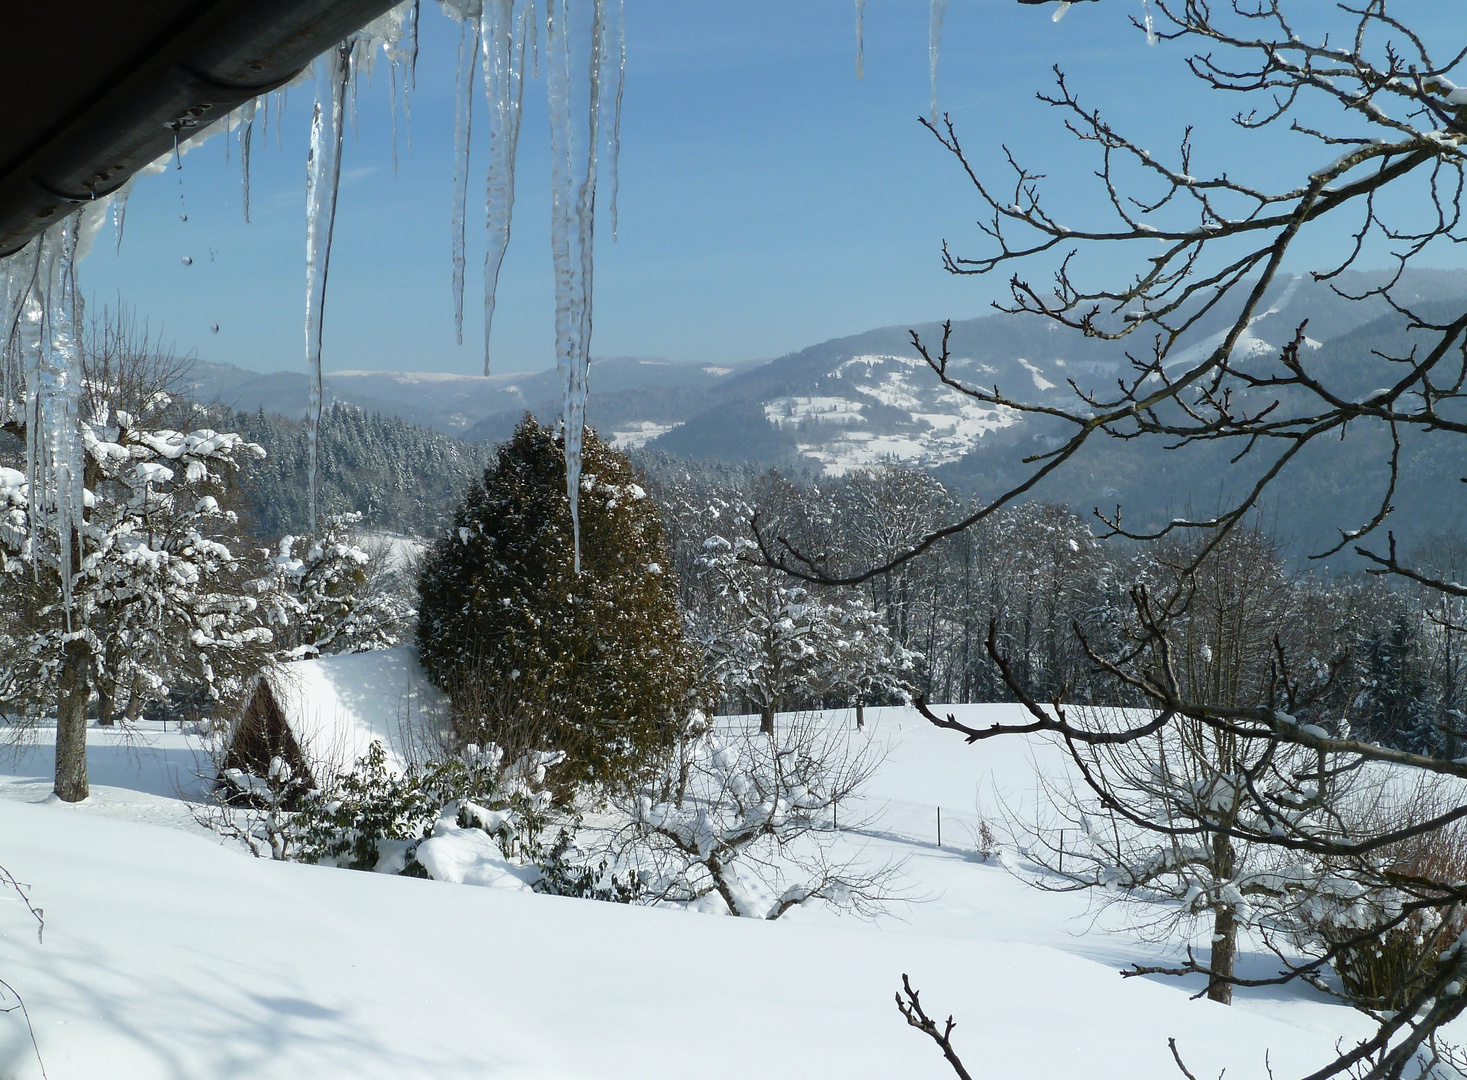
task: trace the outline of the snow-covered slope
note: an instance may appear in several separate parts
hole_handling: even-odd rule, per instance
[[[898,906],[874,924],[804,909],[774,924],[254,860],[203,835],[174,798],[198,741],[172,733],[119,749],[115,736],[93,731],[99,785],[92,801],[74,808],[45,801],[46,742],[10,761],[0,785],[0,858],[47,912],[44,944],[18,902],[0,906],[0,975],[24,995],[50,1078],[170,1078],[637,1077],[950,1077],[931,1044],[903,1024],[891,1001],[905,971],[931,1011],[958,1017],[957,1044],[978,1076],[1173,1078],[1166,1039],[1173,1036],[1196,1074],[1263,1078],[1266,1051],[1276,1076],[1300,1075],[1325,1060],[1336,1040],[1363,1030],[1356,1014],[1297,991],[1246,992],[1232,1009],[1188,998],[1194,987],[1115,975],[1118,965],[1155,955],[1128,933],[1106,934],[1076,896],[1036,893],[974,854],[968,831],[979,791],[1032,791],[1034,768],[1056,768],[1053,748],[1016,741],[969,748],[898,709],[871,718],[890,751],[871,788],[883,820],[847,840],[873,859],[905,858],[906,889],[923,902]],[[0,1077],[40,1076],[21,1015],[0,1015]],[[926,830],[944,807],[943,848]]]

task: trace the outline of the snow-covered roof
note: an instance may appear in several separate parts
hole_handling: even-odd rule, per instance
[[[446,695],[432,683],[420,664],[415,647],[408,646],[299,661],[266,670],[264,675],[313,775],[320,781],[326,775],[351,768],[375,740],[382,742],[390,769],[399,770],[449,722],[449,704]]]

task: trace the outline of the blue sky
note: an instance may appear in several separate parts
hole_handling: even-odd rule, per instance
[[[597,229],[593,356],[636,355],[713,363],[771,358],[831,337],[880,326],[979,315],[1002,290],[1002,280],[951,277],[941,267],[940,244],[976,250],[978,205],[953,161],[916,120],[928,107],[927,0],[867,0],[865,80],[856,80],[851,0],[625,0],[628,56],[622,132],[619,240]],[[143,179],[131,197],[120,255],[109,228],[82,266],[82,288],[94,307],[123,300],[181,352],[259,370],[303,369],[304,173],[312,90],[292,89],[281,125],[255,144],[251,225],[242,221],[238,149],[215,137],[184,157],[182,169]],[[399,114],[396,172],[385,63],[361,94],[356,131],[347,135],[323,347],[326,370],[359,369],[479,372],[482,362],[483,155],[475,154],[471,186],[465,343],[454,343],[449,233],[456,26],[424,0],[422,45],[410,128]],[[1051,65],[1060,64],[1083,95],[1159,151],[1174,146],[1187,122],[1211,134],[1195,168],[1249,169],[1257,180],[1299,175],[1328,157],[1277,134],[1242,141],[1225,122],[1238,103],[1205,93],[1186,73],[1177,46],[1150,47],[1127,23],[1140,0],[1077,5],[1056,25],[1050,11],[1002,0],[950,0],[944,31],[938,95],[976,159],[997,170],[1003,143],[1050,176],[1055,205],[1078,214],[1093,204],[1083,182],[1092,168],[1033,93],[1052,85]],[[549,160],[544,79],[527,88],[513,237],[501,279],[493,348],[497,371],[528,371],[553,366],[553,298],[549,244]],[[1461,40],[1462,19],[1425,0],[1397,6],[1442,39]],[[481,93],[474,114],[480,135],[488,131]]]

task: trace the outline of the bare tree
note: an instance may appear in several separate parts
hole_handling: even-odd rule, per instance
[[[1070,220],[1046,198],[1045,176],[1007,152],[1007,177],[998,181],[966,151],[950,118],[928,125],[972,183],[989,249],[971,256],[944,249],[947,268],[958,275],[1011,271],[1008,309],[1093,338],[1134,343],[1128,374],[1110,389],[1073,384],[1074,405],[1039,403],[960,380],[947,342],[913,341],[942,383],[986,406],[1008,408],[1062,433],[1017,482],[965,517],[926,533],[893,558],[851,574],[837,571],[812,547],[754,520],[764,560],[806,580],[854,585],[880,576],[1026,496],[1045,478],[1106,439],[1141,450],[1218,450],[1229,481],[1215,513],[1179,516],[1152,529],[1097,510],[1102,534],[1142,541],[1198,534],[1192,564],[1199,565],[1249,519],[1279,477],[1349,433],[1376,432],[1384,445],[1373,512],[1339,525],[1339,539],[1315,558],[1353,549],[1377,572],[1409,581],[1439,596],[1467,597],[1467,586],[1401,558],[1387,525],[1406,441],[1467,435],[1467,316],[1459,303],[1433,307],[1414,301],[1407,272],[1440,247],[1467,240],[1461,211],[1467,152],[1467,92],[1456,85],[1467,47],[1440,54],[1381,0],[1332,7],[1327,36],[1305,32],[1291,16],[1319,6],[1278,0],[1154,0],[1156,41],[1189,49],[1185,63],[1204,87],[1241,101],[1234,123],[1245,133],[1284,128],[1302,145],[1296,182],[1277,186],[1251,182],[1238,171],[1206,173],[1193,156],[1203,134],[1188,128],[1174,153],[1161,153],[1117,129],[1057,71],[1054,89],[1039,98],[1059,112],[1081,149],[1093,151],[1105,220]],[[929,720],[974,741],[1014,732],[1055,732],[1083,768],[1081,748],[1132,744],[1186,724],[1246,747],[1244,777],[1258,789],[1253,813],[1189,826],[1240,843],[1331,861],[1366,889],[1410,888],[1410,897],[1365,933],[1384,934],[1423,910],[1449,910],[1467,901],[1467,888],[1448,876],[1396,876],[1374,855],[1467,818],[1460,798],[1417,822],[1317,826],[1315,784],[1308,772],[1272,765],[1302,753],[1339,770],[1384,763],[1424,777],[1467,778],[1467,762],[1390,747],[1309,721],[1331,686],[1329,671],[1302,670],[1281,646],[1265,681],[1229,704],[1189,679],[1171,633],[1191,595],[1183,574],[1174,585],[1133,590],[1130,634],[1113,649],[1086,643],[1091,663],[1151,708],[1124,727],[1104,729],[1065,708],[1059,692],[1046,709],[1016,675],[991,631],[987,648],[1030,721],[979,728],[928,711]],[[1368,384],[1316,362],[1302,321],[1282,350],[1256,349],[1247,332],[1286,282],[1281,269],[1302,238],[1321,233],[1351,238],[1343,258],[1309,274],[1346,301],[1370,302],[1395,320],[1407,344],[1369,357]],[[1313,1080],[1349,1074],[1363,1080],[1398,1080],[1415,1061],[1440,1059],[1437,1032],[1467,1008],[1467,948],[1447,948],[1402,1007],[1378,1014],[1376,1031],[1310,1075]],[[945,1032],[926,1020],[910,994],[903,1008],[958,1067]],[[1380,248],[1391,252],[1387,272],[1349,274]],[[1023,268],[1047,262],[1048,281],[1036,285]],[[1096,795],[1126,803],[1097,778]],[[1292,966],[1268,982],[1305,977]],[[1119,281],[1113,267],[1136,267]]]
[[[857,796],[882,759],[881,748],[868,738],[804,713],[776,733],[752,732],[720,733],[708,728],[684,743],[663,776],[640,790],[616,798],[626,822],[609,841],[617,865],[635,868],[646,883],[645,899],[650,902],[696,903],[713,900],[735,916],[776,919],[795,907],[816,900],[870,914],[891,898],[892,865],[872,867],[838,852],[837,814],[844,803],[849,827],[858,811]]]

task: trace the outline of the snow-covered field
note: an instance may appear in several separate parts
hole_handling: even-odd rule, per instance
[[[931,1013],[957,1016],[955,1042],[975,1077],[1176,1078],[1166,1040],[1173,1036],[1196,1076],[1258,1077],[1303,1075],[1328,1059],[1337,1040],[1365,1032],[1360,1016],[1305,989],[1241,990],[1232,1009],[1189,997],[1198,985],[1116,975],[1130,961],[1153,961],[1159,952],[1123,930],[1114,908],[1097,921],[1083,896],[1033,891],[972,849],[978,797],[1021,802],[1033,792],[1035,768],[1059,768],[1054,748],[1015,739],[970,746],[901,709],[872,710],[870,726],[891,748],[871,787],[871,805],[885,810],[873,827],[844,839],[875,861],[904,859],[904,889],[914,898],[874,922],[803,908],[774,923],[563,898],[252,859],[196,826],[183,797],[199,795],[208,760],[197,738],[170,731],[133,737],[92,730],[93,797],[75,808],[49,800],[50,739],[0,761],[0,859],[45,911],[44,943],[13,893],[0,902],[0,976],[23,995],[50,1078],[676,1077],[951,1077],[933,1045],[902,1022],[892,998],[907,971]],[[20,1011],[0,1016],[0,1079],[42,1075]],[[1009,706],[970,706],[957,711],[992,722]],[[1272,970],[1266,957],[1250,955],[1243,972]],[[936,846],[937,807],[943,807],[943,847]]]

